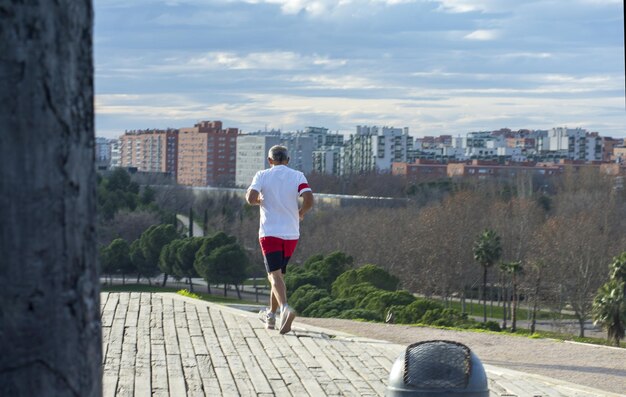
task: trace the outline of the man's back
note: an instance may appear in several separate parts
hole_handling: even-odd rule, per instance
[[[258,191],[261,195],[261,209],[259,237],[272,236],[287,239],[297,239],[299,235],[298,197],[305,191],[311,191],[303,174],[284,165],[276,165],[268,169],[260,171],[256,174],[250,188]]]

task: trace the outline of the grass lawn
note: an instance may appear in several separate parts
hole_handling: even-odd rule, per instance
[[[123,285],[101,285],[101,292],[143,292],[176,293],[181,290],[181,288],[163,287],[156,285],[134,284],[127,284]],[[236,292],[230,292],[235,295],[234,297],[224,297],[222,294],[222,290],[219,290],[219,295],[217,295],[217,289],[215,294],[210,294],[194,291],[195,296],[196,294],[201,299],[210,302],[224,304],[242,304],[259,305],[255,301],[242,300],[236,299]]]

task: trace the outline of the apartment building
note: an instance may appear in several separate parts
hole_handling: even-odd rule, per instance
[[[337,176],[343,175],[343,166],[344,162],[342,162],[344,150],[343,146],[334,146],[324,147],[313,151],[313,171],[320,174],[325,174]]]
[[[228,186],[235,184],[236,166],[236,157],[237,137],[239,133],[237,128],[222,129],[222,121],[202,121],[189,128],[180,128],[178,136],[177,182],[182,185],[195,186]]]
[[[95,137],[95,161],[97,169],[107,169],[110,167],[111,157],[111,143],[109,139],[102,137]]]
[[[349,141],[345,144],[344,159],[344,172],[350,174],[376,171],[379,172],[390,172],[392,167],[392,162],[406,162],[409,154],[413,147],[413,138],[409,135],[409,131],[408,127],[403,128],[368,126],[362,126],[358,125],[356,134],[350,136]]]
[[[313,152],[315,148],[315,142],[314,137],[308,135],[305,133],[297,132],[295,133],[285,133],[280,135],[280,144],[288,148],[290,158],[289,167],[300,171],[306,174],[310,173],[313,169]]]
[[[142,172],[157,172],[168,173],[172,175],[176,175],[177,147],[177,140],[178,130],[172,129],[161,130],[155,129],[149,129],[145,130],[135,130],[127,131],[119,138],[120,156],[120,167],[133,167]]]
[[[121,167],[121,161],[120,140],[118,139],[113,139],[109,141],[110,149],[110,163],[109,168],[114,168]]]
[[[268,168],[269,164],[267,160],[269,149],[273,146],[281,143],[280,134],[271,134],[269,135],[239,135],[237,138],[236,172],[235,185],[241,187],[248,187],[257,171]]]

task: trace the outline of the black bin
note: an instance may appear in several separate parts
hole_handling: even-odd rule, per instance
[[[457,342],[441,340],[435,340],[416,343],[408,346],[405,352],[396,359],[390,373],[388,386],[386,392],[386,397],[403,397],[407,396],[434,397],[455,396],[474,397],[489,397],[488,381],[482,364],[476,355],[466,346]]]

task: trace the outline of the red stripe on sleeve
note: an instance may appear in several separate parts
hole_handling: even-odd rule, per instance
[[[303,183],[298,186],[298,193],[299,193],[303,190],[309,188],[309,185],[307,183]]]

